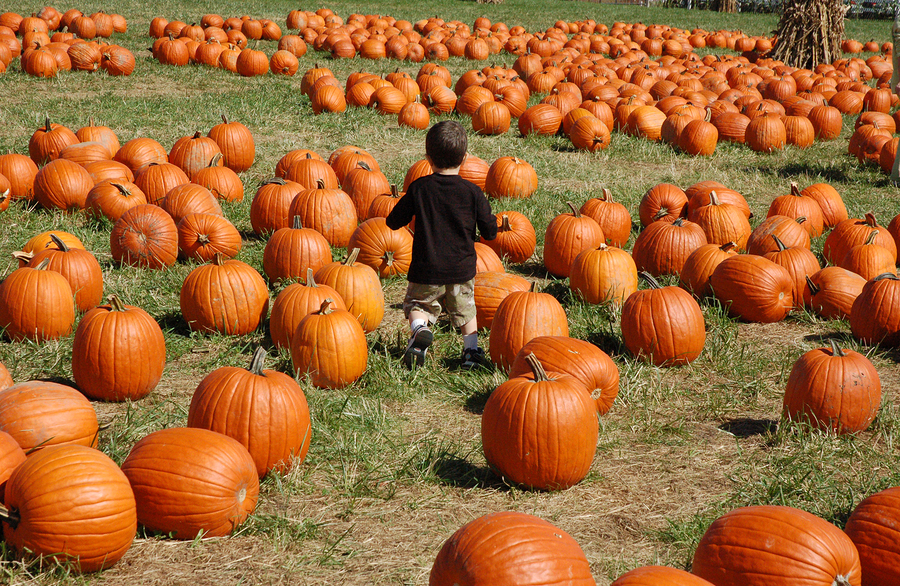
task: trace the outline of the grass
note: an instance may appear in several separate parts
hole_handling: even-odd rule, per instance
[[[120,564],[97,576],[76,577],[64,570],[22,562],[5,549],[0,558],[0,581],[11,583],[209,583],[424,584],[439,545],[462,524],[490,511],[513,509],[540,515],[572,534],[584,549],[600,586],[633,567],[654,562],[688,568],[695,543],[715,516],[734,507],[763,503],[796,505],[841,525],[857,501],[900,480],[895,469],[899,370],[894,354],[878,348],[861,348],[850,338],[848,322],[823,320],[802,311],[776,325],[740,324],[713,301],[702,302],[708,332],[705,353],[690,366],[663,370],[633,360],[622,347],[617,308],[587,305],[569,295],[567,281],[548,277],[538,255],[527,264],[508,268],[537,281],[565,305],[572,335],[594,342],[611,355],[621,371],[620,394],[611,412],[603,418],[595,463],[584,482],[562,493],[529,492],[505,485],[486,465],[480,447],[480,412],[490,393],[505,377],[493,370],[465,374],[455,369],[462,342],[450,327],[439,328],[429,364],[410,374],[397,363],[408,329],[398,309],[406,281],[394,279],[383,282],[389,307],[383,326],[369,336],[369,370],[359,382],[338,391],[317,390],[303,383],[312,410],[313,438],[307,461],[287,475],[264,479],[257,513],[233,537],[183,543],[142,535]],[[265,241],[251,235],[248,206],[259,183],[272,175],[275,164],[288,150],[307,147],[323,155],[350,143],[372,151],[390,181],[401,183],[408,167],[423,156],[423,133],[397,127],[395,121],[364,108],[314,118],[298,77],[245,79],[219,70],[163,67],[148,58],[146,32],[152,16],[196,22],[204,12],[270,18],[281,23],[295,4],[280,1],[139,3],[115,0],[110,4],[85,3],[79,9],[120,12],[129,19],[129,33],[113,38],[139,55],[135,75],[125,79],[69,72],[53,80],[28,79],[15,66],[0,78],[0,91],[9,98],[0,105],[0,151],[27,152],[28,137],[46,116],[75,130],[93,118],[115,130],[123,142],[138,136],[151,136],[168,148],[178,137],[210,129],[223,113],[251,127],[257,146],[256,164],[243,174],[245,201],[224,206],[227,215],[246,236],[239,258],[260,270]],[[611,148],[595,154],[574,151],[560,137],[470,136],[470,152],[488,161],[513,153],[535,166],[541,182],[532,199],[492,202],[495,211],[511,209],[525,213],[534,223],[540,248],[548,220],[565,210],[565,201],[581,202],[606,186],[634,215],[644,191],[663,181],[685,186],[712,178],[744,193],[759,222],[773,197],[789,192],[789,181],[833,183],[855,217],[872,209],[884,224],[900,211],[886,177],[845,155],[853,119],[847,118],[841,139],[763,156],[737,145],[720,145],[714,157],[696,160],[657,144],[614,133]],[[73,232],[99,257],[107,291],[149,311],[165,330],[168,363],[161,384],[149,397],[131,404],[94,404],[104,428],[100,448],[121,463],[136,440],[155,430],[184,424],[192,392],[204,375],[222,365],[246,366],[256,345],[270,345],[266,329],[240,338],[192,334],[180,316],[179,286],[195,264],[182,262],[163,272],[117,267],[109,255],[109,224],[16,204],[1,215],[0,272],[6,276],[15,266],[9,255],[35,233],[53,228]],[[877,421],[868,432],[840,438],[780,422],[781,395],[793,361],[831,336],[870,355],[882,378],[885,396]],[[499,5],[423,0],[333,1],[322,4],[345,16],[355,12],[388,14],[413,21],[437,15],[470,23],[478,16],[543,30],[558,19],[666,23],[684,28],[737,29],[760,35],[775,29],[776,16],[534,0],[509,0]],[[71,383],[71,337],[43,344],[0,342],[0,358],[18,381],[44,377]],[[301,61],[301,72],[319,61],[343,80],[351,71],[418,71],[409,63],[331,60],[311,51]],[[888,22],[847,21],[848,36],[888,41]],[[269,358],[269,366],[290,373],[290,356],[284,351]],[[473,65],[461,59],[446,61],[455,79]],[[4,7],[26,15],[39,7],[15,0]],[[259,44],[269,54],[275,43]]]

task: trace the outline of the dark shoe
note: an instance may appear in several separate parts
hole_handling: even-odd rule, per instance
[[[433,341],[433,332],[426,326],[421,326],[415,330],[409,341],[407,348],[403,354],[402,361],[405,366],[410,369],[423,366],[427,350]]]
[[[475,368],[484,366],[486,362],[486,357],[482,348],[478,347],[473,349],[465,349],[463,352],[463,357],[462,368],[465,370],[471,370]]]

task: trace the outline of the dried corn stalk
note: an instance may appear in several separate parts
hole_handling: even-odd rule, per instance
[[[844,35],[844,19],[847,8],[841,0],[784,0],[782,4],[782,14],[776,32],[777,41],[772,52],[772,57],[791,66],[812,69],[820,63],[830,63],[842,57],[840,45]]]

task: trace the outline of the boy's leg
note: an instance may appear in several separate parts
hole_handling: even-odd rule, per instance
[[[468,370],[485,363],[485,352],[478,346],[476,310],[474,300],[474,280],[465,283],[449,286],[444,301],[444,305],[453,324],[460,328],[464,343],[463,358],[463,368]]]
[[[408,368],[423,365],[428,348],[433,341],[433,334],[428,325],[435,320],[441,309],[440,305],[435,299],[435,286],[409,283],[404,301],[404,310],[410,323],[411,335],[406,349],[402,357],[403,364]]]

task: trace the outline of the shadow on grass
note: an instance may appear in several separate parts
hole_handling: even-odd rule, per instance
[[[845,170],[829,165],[823,165],[811,162],[795,162],[773,170],[778,176],[787,179],[795,179],[800,175],[816,176],[821,177],[829,182],[836,183],[846,183],[849,179]]]
[[[464,410],[470,413],[478,415],[482,415],[486,402],[496,387],[493,385],[485,385],[478,389],[467,397],[464,403]]]
[[[777,429],[778,421],[766,419],[740,418],[737,418],[726,421],[718,428],[732,434],[737,437],[742,439],[774,433]]]
[[[173,310],[165,313],[160,316],[157,321],[163,331],[167,331],[173,334],[185,337],[190,337],[191,330],[180,311]]]
[[[460,488],[487,488],[508,491],[509,487],[487,467],[475,465],[462,457],[447,455],[435,461],[432,471],[442,484]]]

